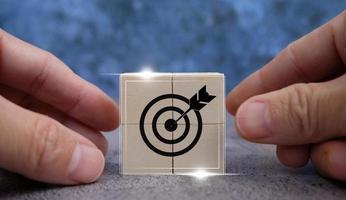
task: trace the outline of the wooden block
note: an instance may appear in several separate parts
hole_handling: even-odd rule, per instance
[[[202,133],[198,142],[191,150],[184,154],[176,157],[174,157],[174,173],[177,174],[193,173],[198,170],[202,170],[209,173],[216,173],[221,174],[225,172],[224,162],[224,131],[224,124],[216,124],[214,125],[203,125],[202,129]],[[195,138],[198,127],[193,125],[190,130],[190,134],[183,142],[174,145],[174,151],[179,151],[182,149],[187,147],[193,140]]]
[[[121,74],[120,78],[121,84],[120,82],[121,101],[120,99],[121,109],[121,124],[139,124],[140,117],[143,110],[148,103],[156,97],[166,93],[172,93],[172,73],[162,73],[156,74],[151,77],[142,76],[140,73],[124,73],[126,74]],[[171,99],[166,99],[157,103],[159,104],[152,108],[147,115],[148,120],[151,119],[156,112],[162,107],[169,105],[173,105]],[[145,123],[151,123],[151,121],[149,120]],[[164,121],[160,121],[160,123],[164,123]]]
[[[217,96],[213,100],[209,102],[207,106],[200,110],[203,120],[203,124],[208,124],[225,123],[225,96],[224,79],[224,75],[219,73],[184,73],[180,74],[175,72],[173,75],[173,93],[179,94],[188,98],[192,97],[197,91],[206,85],[206,91],[211,95]],[[181,101],[175,99],[173,102],[173,105],[183,109],[185,109],[189,106]]]
[[[161,174],[184,173],[192,173],[196,170],[206,170],[207,172],[224,173],[224,124],[225,120],[224,91],[224,75],[217,73],[157,73],[153,74],[127,73],[121,75],[121,124],[122,128],[121,135],[122,152],[121,156],[122,174]]]
[[[138,125],[122,125],[122,134],[121,138],[122,144],[121,161],[122,167],[122,174],[172,174],[172,158],[163,156],[152,151],[143,141]],[[155,136],[148,131],[147,137],[150,142],[157,148],[163,151],[172,152],[172,145],[168,144],[164,144],[157,140]],[[148,125],[144,125],[146,130],[150,130],[152,126]],[[158,131],[162,132],[164,128],[162,125],[158,127]]]

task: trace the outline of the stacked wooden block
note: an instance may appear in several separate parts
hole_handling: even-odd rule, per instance
[[[214,173],[225,173],[224,149],[225,109],[224,96],[224,75],[217,73],[125,73],[120,76],[121,98],[121,168],[123,174],[179,174],[192,173],[198,170]]]

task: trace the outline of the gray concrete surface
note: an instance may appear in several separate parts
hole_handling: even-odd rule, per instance
[[[240,175],[211,176],[203,179],[199,179],[189,176],[120,176],[119,171],[117,138],[117,134],[111,134],[107,136],[110,142],[110,148],[104,173],[98,182],[92,184],[86,185],[68,187],[60,186],[54,186],[35,182],[9,172],[4,171],[0,171],[0,199],[62,199],[66,200],[71,199],[96,199],[100,200],[107,199],[177,199],[181,200],[186,199],[322,199],[326,200],[337,199],[346,199],[346,184],[325,179],[317,175],[313,167],[310,165],[302,169],[296,170],[286,168],[279,164],[275,157],[275,150],[272,146],[252,144],[242,140],[235,134],[231,125],[228,129],[227,148],[227,173],[239,173]]]

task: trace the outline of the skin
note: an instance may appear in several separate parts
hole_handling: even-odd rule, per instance
[[[281,163],[290,167],[303,167],[310,159],[321,175],[342,181],[346,181],[346,76],[346,11],[343,12],[327,23],[301,38],[291,43],[266,65],[246,78],[227,95],[227,110],[235,116],[235,123],[238,131],[243,138],[253,142],[260,143],[273,144],[277,146],[277,156]]]
[[[100,131],[114,130],[119,125],[119,112],[116,104],[98,88],[77,76],[62,62],[53,55],[16,38],[0,29],[0,167],[18,173],[35,180],[50,183],[70,185],[88,183],[97,180],[104,168],[104,156],[107,150],[107,142]],[[346,77],[345,73],[346,57],[346,10],[334,19],[302,38],[292,43],[275,57],[272,61],[251,75],[231,91],[227,98],[227,107],[229,112],[235,115],[236,127],[241,136],[250,141],[277,145],[277,156],[283,164],[292,167],[303,167],[310,159],[322,175],[339,180],[346,181]]]
[[[118,126],[118,109],[116,104],[98,88],[77,76],[62,62],[50,53],[37,48],[14,37],[0,29],[0,163],[0,167],[18,173],[35,180],[51,183],[68,185],[94,182],[99,177],[103,170],[105,160],[104,155],[107,150],[107,141],[100,132],[112,130]]]

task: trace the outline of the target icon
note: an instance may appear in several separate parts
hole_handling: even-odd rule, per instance
[[[158,154],[163,156],[172,157],[179,156],[186,153],[192,149],[198,142],[202,134],[203,122],[200,110],[208,104],[212,100],[217,96],[210,95],[206,90],[206,84],[201,89],[196,92],[191,98],[187,98],[181,95],[175,94],[165,94],[157,97],[150,101],[145,107],[141,115],[139,124],[140,132],[142,138],[145,144],[153,151]],[[149,140],[147,136],[148,132],[145,128],[146,120],[148,112],[162,101],[170,99],[180,101],[188,106],[188,109],[184,110],[178,107],[174,106],[168,106],[160,108],[154,115],[152,119],[151,127],[151,131],[158,140],[162,143],[172,145],[180,143],[190,134],[194,134],[194,137],[191,143],[184,148],[180,150],[176,151],[166,151],[161,149],[156,146]],[[162,136],[157,127],[158,125],[158,119],[168,112],[175,113],[179,117],[174,117],[173,113],[171,116],[164,120],[164,129],[169,132],[173,134],[177,130],[178,124],[182,122],[183,126],[184,126],[182,134],[177,138],[168,139]],[[191,121],[189,117],[188,113],[193,113],[197,120],[197,129],[195,133],[191,133]]]

